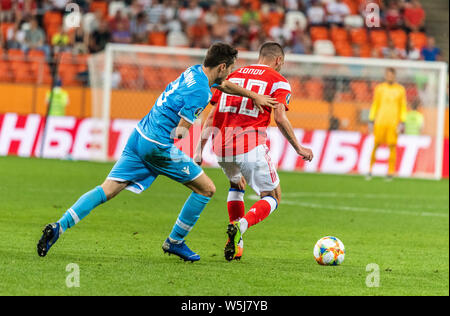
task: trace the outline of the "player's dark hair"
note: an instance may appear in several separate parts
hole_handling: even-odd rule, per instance
[[[237,57],[238,51],[230,45],[225,43],[214,43],[208,50],[203,64],[205,67],[212,68],[217,66],[225,62],[227,68],[234,63]]]
[[[396,73],[396,72],[395,68],[391,67],[389,67],[385,70],[395,75]]]
[[[275,42],[265,42],[261,47],[259,53],[259,57],[261,58],[265,58],[269,57],[270,58],[274,58],[285,55],[284,52],[283,48],[279,43]]]

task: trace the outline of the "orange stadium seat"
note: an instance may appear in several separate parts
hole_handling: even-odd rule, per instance
[[[411,40],[415,48],[421,49],[426,45],[427,39],[425,33],[421,32],[413,32],[409,34]]]
[[[12,79],[9,63],[0,59],[0,81],[5,82],[10,82]]]
[[[77,68],[78,72],[83,72],[88,70],[88,61],[89,55],[87,54],[80,54],[75,56],[75,61]]]
[[[306,95],[309,99],[322,100],[323,98],[323,82],[320,80],[316,79],[312,79],[307,81],[306,81],[304,86],[305,86]]]
[[[335,44],[336,51],[338,56],[348,57],[352,57],[353,55],[353,50],[351,46],[348,42],[339,42]]]
[[[165,46],[167,45],[166,38],[166,33],[164,32],[154,31],[156,32],[150,32],[148,36],[148,42],[150,45],[161,46]]]
[[[2,22],[0,24],[0,30],[4,39],[8,38],[7,37],[7,32],[10,27],[14,27],[14,23],[10,23]]]
[[[358,2],[354,0],[345,0],[342,2],[346,3],[349,8],[352,15],[356,15],[358,14],[359,6]]]
[[[118,66],[118,71],[120,72],[121,78],[121,86],[126,88],[130,88],[135,87],[138,76],[139,75],[137,66],[129,65],[123,64],[125,65],[122,65]]]
[[[350,35],[352,43],[361,45],[367,43],[367,32],[365,28],[355,28],[350,30]]]
[[[363,102],[371,102],[372,95],[370,91],[368,83],[365,81],[355,81],[357,80],[350,82],[350,87],[356,101]]]
[[[347,31],[345,28],[344,28],[335,27],[331,29],[330,35],[331,39],[335,44],[335,46],[337,42],[348,42],[349,38]]]
[[[370,32],[370,36],[372,45],[376,48],[386,47],[388,44],[388,39],[386,31],[382,30],[374,30]]]
[[[408,38],[406,32],[400,29],[396,30],[393,30],[389,32],[390,37],[394,44],[396,48],[402,49],[406,49]]]
[[[98,1],[94,0],[93,2],[92,0],[90,7],[90,11],[93,12],[99,11],[101,12],[103,17],[106,17],[108,14],[108,3],[105,1]]]
[[[370,44],[362,44],[360,47],[360,57],[364,58],[368,58],[372,57],[372,46],[371,48]]]
[[[328,40],[329,37],[328,30],[326,27],[316,26],[310,28],[310,35],[313,42],[317,40]]]
[[[54,26],[58,26],[62,25],[62,16],[60,12],[54,11],[48,11],[44,14],[43,21],[44,27],[47,28],[47,27],[52,25]]]

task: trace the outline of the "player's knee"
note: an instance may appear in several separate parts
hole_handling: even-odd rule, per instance
[[[107,200],[110,200],[116,196],[126,187],[127,183],[122,183],[110,180],[106,180],[101,186],[105,194]]]
[[[200,194],[207,197],[211,197],[215,194],[216,190],[216,188],[215,186],[212,182],[205,186]]]

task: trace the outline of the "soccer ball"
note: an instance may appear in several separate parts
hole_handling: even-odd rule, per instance
[[[345,250],[344,245],[337,237],[328,236],[320,239],[316,244],[313,251],[315,259],[319,265],[331,265],[333,266],[341,264],[344,260],[345,254]]]

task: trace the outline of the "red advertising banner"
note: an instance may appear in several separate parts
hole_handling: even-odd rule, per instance
[[[295,152],[281,134],[277,128],[268,128],[268,143],[272,160],[277,164],[280,170],[299,170],[307,172],[316,172],[346,174],[366,174],[369,167],[370,156],[373,148],[373,136],[349,131],[328,131],[320,130],[308,131],[301,129],[295,129],[296,136],[303,145],[312,148],[315,157],[312,162],[304,162]],[[50,117],[47,121],[46,141],[44,145],[44,158],[69,158],[79,160],[92,160],[98,156],[102,141],[102,135],[98,128],[100,122],[93,118],[79,119],[73,117]],[[34,114],[24,116],[13,113],[0,114],[0,156],[15,155],[25,157],[39,156],[44,120],[41,116]],[[400,135],[398,142],[397,174],[402,177],[421,176],[433,176],[435,168],[435,141],[432,136],[424,135],[418,136]],[[134,120],[127,120],[115,119],[110,122],[109,153],[110,160],[117,160],[121,153],[131,132],[138,122]],[[188,138],[177,142],[177,146],[191,157],[200,134],[200,125],[194,125]],[[377,152],[377,160],[374,166],[373,174],[383,175],[387,173],[387,161],[389,152],[387,148],[380,148]],[[211,166],[218,166],[209,141],[202,156],[205,164]],[[449,177],[449,139],[444,141],[443,177]]]

